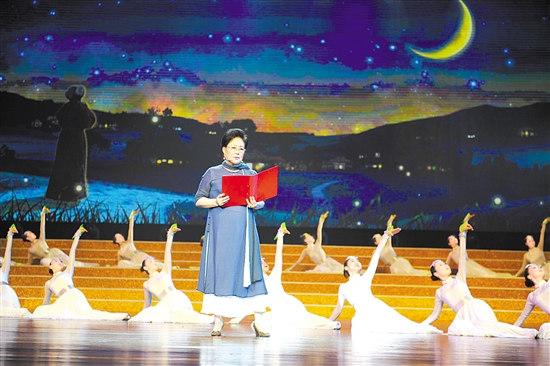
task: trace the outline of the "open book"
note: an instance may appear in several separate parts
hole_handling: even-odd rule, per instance
[[[275,166],[252,176],[237,175],[233,176],[222,176],[222,192],[231,198],[229,202],[224,205],[224,207],[235,206],[247,206],[246,199],[252,196],[256,199],[257,202],[266,200],[273,197],[277,196],[278,192],[278,166]]]

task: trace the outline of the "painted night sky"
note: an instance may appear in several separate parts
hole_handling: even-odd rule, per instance
[[[390,214],[397,213],[400,227],[415,230],[454,230],[466,211],[476,212],[476,230],[499,231],[539,230],[542,219],[550,214],[550,6],[547,0],[249,0],[204,0],[12,1],[3,1],[0,11],[0,95],[2,99],[0,146],[0,212],[2,221],[35,221],[42,203],[52,208],[52,220],[125,224],[128,211],[138,208],[143,212],[136,223],[204,225],[204,214],[193,205],[193,195],[206,167],[220,163],[219,138],[224,129],[244,123],[251,128],[251,141],[244,160],[258,170],[279,165],[279,196],[257,214],[259,226],[277,226],[285,219],[290,226],[314,227],[324,210],[332,211],[327,228],[380,228]],[[100,126],[88,131],[88,197],[79,201],[44,200],[59,137],[59,126],[52,128],[53,116],[65,100],[65,90],[74,83],[86,87],[84,100],[97,115]],[[151,120],[152,109],[163,119],[156,125]],[[172,115],[162,115],[168,107]]]
[[[463,13],[460,1],[363,1],[236,1],[123,0],[119,1],[7,1],[2,4],[1,89],[39,100],[64,101],[63,92],[70,83],[87,85],[87,101],[93,109],[114,112],[142,112],[153,106],[163,109],[168,107],[178,116],[195,119],[208,124],[247,118],[253,119],[261,132],[310,132],[320,135],[358,133],[381,125],[446,114],[484,104],[499,106],[522,106],[549,99],[549,7],[547,1],[468,1],[464,3],[473,18],[473,34],[468,46],[449,59],[435,60],[416,55],[410,48],[428,50],[444,47],[459,30]]]

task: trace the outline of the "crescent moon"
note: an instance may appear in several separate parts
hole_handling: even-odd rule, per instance
[[[439,60],[446,60],[454,58],[460,55],[470,44],[474,35],[474,22],[473,17],[470,11],[463,1],[459,0],[461,7],[461,19],[457,30],[451,39],[441,47],[428,51],[422,51],[419,49],[409,45],[409,50],[420,56],[428,59]]]

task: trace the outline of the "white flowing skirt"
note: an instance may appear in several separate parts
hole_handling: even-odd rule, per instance
[[[271,309],[271,311],[265,313],[262,318],[264,319],[266,326],[272,329],[306,328],[313,329],[333,329],[336,327],[336,323],[324,317],[308,312],[303,303],[293,296],[286,294],[277,295],[277,300],[270,299],[271,304],[267,304]]]
[[[33,314],[33,317],[54,319],[86,319],[109,320],[122,320],[129,315],[126,313],[114,313],[92,309],[83,293],[78,288],[72,288],[59,297],[53,304],[43,305],[36,308]]]
[[[503,323],[498,321],[491,307],[485,301],[478,299],[473,299],[466,303],[457,313],[448,330],[449,335],[471,336],[492,337],[535,338],[539,332],[535,329],[522,328],[507,323]]]
[[[2,284],[0,288],[0,317],[28,317],[32,314],[25,308],[21,308],[18,297],[14,290],[8,285]]]
[[[550,323],[545,323],[541,325],[539,332],[538,338],[543,339],[550,339]]]
[[[412,334],[442,333],[442,331],[430,325],[415,322],[403,316],[394,309],[379,299],[371,295],[368,299],[363,299],[361,305],[355,304],[356,315],[352,318],[352,326],[351,328],[352,334],[385,333]]]
[[[213,323],[215,317],[201,314],[193,310],[192,304],[187,296],[182,292],[177,289],[166,294],[162,300],[157,305],[146,308],[130,319],[130,322],[148,322],[171,323],[183,323],[206,324]]]
[[[227,317],[239,317],[257,313],[264,313],[266,309],[265,305],[266,301],[266,295],[260,295],[244,298],[233,296],[218,296],[211,294],[204,294],[201,313],[206,314],[212,314]]]

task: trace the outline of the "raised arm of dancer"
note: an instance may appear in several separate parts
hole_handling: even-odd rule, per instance
[[[135,221],[134,218],[139,212],[139,210],[132,210],[130,215],[129,218],[129,224],[128,229],[127,242],[128,242],[133,244],[134,240],[134,225]]]
[[[49,281],[47,281],[44,287],[45,297],[44,295],[43,305],[47,305],[51,303],[50,302],[52,292],[49,288]]]
[[[424,324],[430,324],[434,322],[434,321],[438,319],[442,311],[443,305],[443,300],[436,294],[434,309],[431,315],[421,323]]]
[[[536,304],[533,302],[531,296],[528,296],[527,299],[525,306],[522,312],[514,324],[516,326],[521,327],[525,321],[529,316],[534,308]]]
[[[32,265],[33,260],[36,256],[31,252],[30,247],[29,247],[27,251],[28,253],[28,258],[27,263],[28,265]]]
[[[468,230],[473,230],[473,228],[468,222],[474,215],[468,213],[459,228],[459,243],[460,253],[459,257],[458,270],[456,278],[466,284],[466,277],[467,273],[466,268],[466,262],[467,258],[466,249],[466,238]]]
[[[453,255],[453,251],[451,249],[451,251],[448,255],[447,259],[445,260],[445,264],[446,264],[450,266],[452,264],[453,260],[452,255]]]
[[[299,258],[295,264],[290,267],[287,271],[291,271],[301,263],[305,258],[307,254],[307,249],[304,249],[301,254]]]
[[[75,233],[73,237],[73,241],[69,254],[69,261],[66,268],[64,272],[69,274],[71,278],[73,277],[75,264],[76,262],[76,252],[79,242],[80,236],[81,238],[82,233],[87,232],[87,230],[81,225]]]
[[[284,240],[283,238],[285,234],[290,234],[286,227],[286,223],[282,223],[277,233],[276,240],[277,240],[275,258],[274,265],[271,272],[270,277],[273,276],[279,280],[279,282],[281,281],[283,262],[283,250]]]
[[[338,318],[342,311],[345,303],[345,296],[343,293],[341,285],[340,285],[338,293],[338,300],[336,306],[331,315],[329,318],[330,321],[334,321]]]
[[[317,234],[315,243],[315,247],[316,247],[320,248],[322,245],[322,233],[324,222],[328,216],[329,212],[330,211],[326,211],[326,212],[321,215],[320,214],[319,222],[317,228]]]
[[[182,230],[177,227],[177,224],[173,224],[170,228],[167,233],[167,237],[166,244],[164,259],[164,266],[162,270],[165,273],[171,276],[172,270],[172,255],[171,253],[174,235],[177,232]]]
[[[152,302],[152,293],[150,292],[144,287],[144,304],[143,309],[145,309],[151,306]]]
[[[540,233],[539,241],[537,245],[537,248],[541,250],[543,253],[544,249],[544,240],[546,227],[547,223],[550,219],[550,217],[548,217],[543,220]]]
[[[388,231],[394,229],[393,222],[397,215],[396,214],[392,214],[389,218],[386,225],[386,230]],[[387,245],[391,250],[393,253],[392,241],[392,237],[390,236],[387,241],[386,247]]]
[[[3,278],[8,276],[10,272],[11,264],[11,255],[13,239],[14,234],[18,232],[16,228],[15,224],[12,224],[8,230],[6,240],[7,238],[4,258],[4,262],[2,266],[1,271],[4,275]]]
[[[46,213],[50,213],[51,211],[45,206],[43,206],[43,208],[41,212],[40,227],[39,238],[44,240],[45,242],[46,238]]]
[[[367,286],[370,286],[376,271],[381,254],[386,244],[390,237],[400,232],[401,230],[399,227],[394,229],[385,231],[380,242],[377,247],[373,254],[368,267],[364,274],[362,276],[363,281],[367,281]]]
[[[513,276],[518,277],[519,277],[523,276],[524,270],[525,272],[525,268],[529,263],[529,262],[527,258],[528,253],[525,253],[523,257],[522,264],[520,268],[516,274]]]

